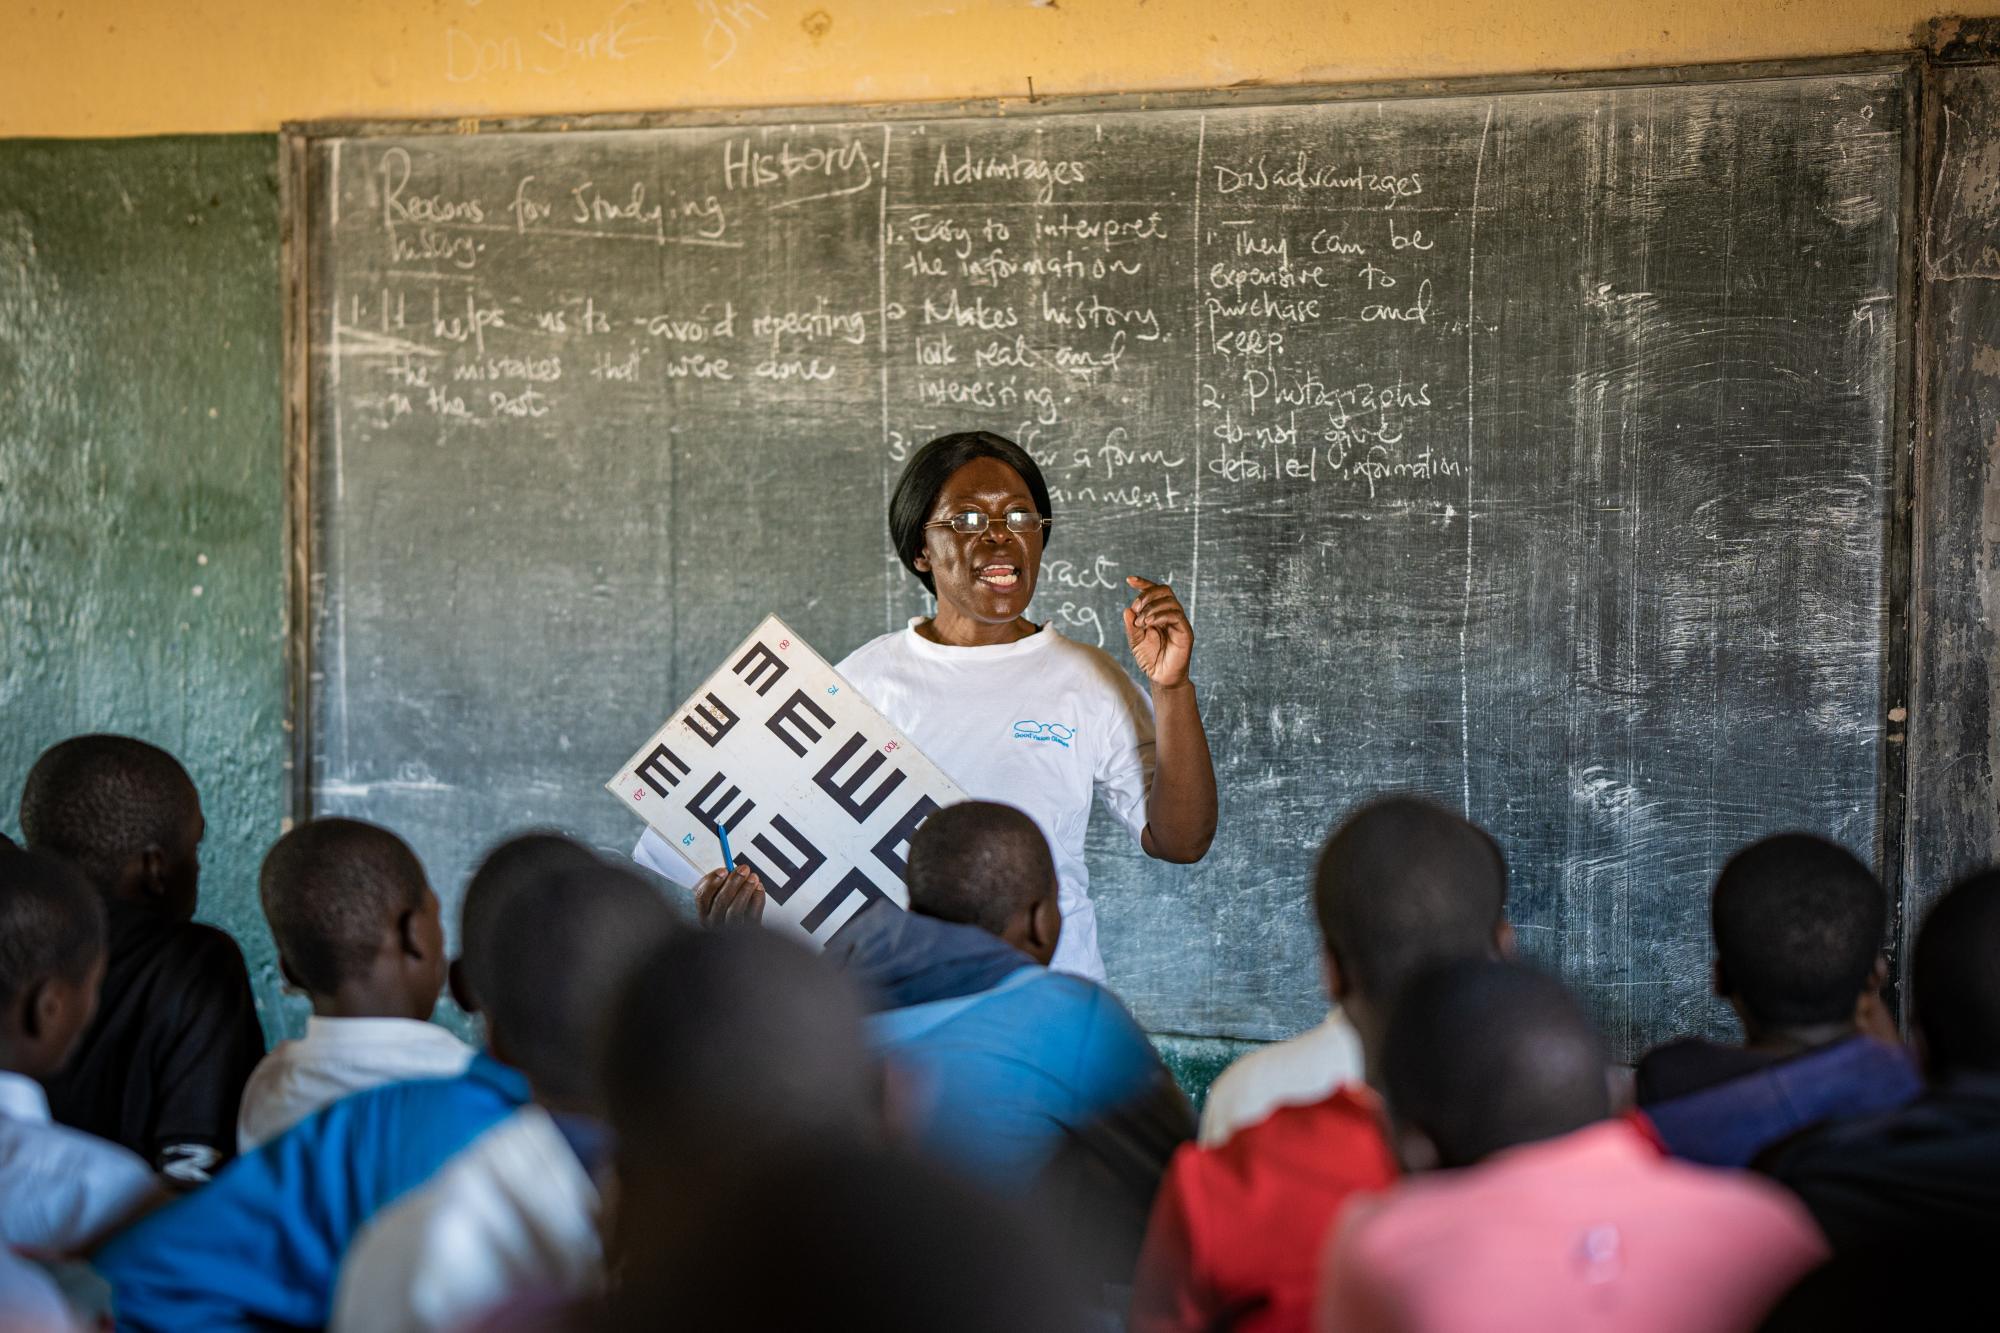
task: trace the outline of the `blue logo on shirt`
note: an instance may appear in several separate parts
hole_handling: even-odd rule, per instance
[[[1013,729],[1013,739],[1044,743],[1055,743],[1065,748],[1070,748],[1070,744],[1077,731],[1073,728],[1059,723],[1022,720],[1015,723]]]

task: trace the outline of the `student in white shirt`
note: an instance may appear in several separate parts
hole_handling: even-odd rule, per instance
[[[547,977],[538,987],[475,989],[492,1017],[496,1053],[526,1076],[535,1100],[488,1129],[423,1185],[377,1216],[350,1246],[342,1263],[330,1327],[336,1333],[414,1333],[459,1328],[492,1305],[523,1292],[556,1289],[573,1296],[594,1289],[603,1269],[598,1183],[610,1146],[599,1115],[597,1041],[620,986],[650,961],[663,942],[688,931],[654,886],[631,869],[600,864],[565,869],[519,885],[502,902],[487,932],[494,973],[538,977],[542,959],[581,955],[584,941],[606,942],[588,951],[601,965]],[[677,1020],[702,1026],[729,1022],[732,1016],[705,995]],[[732,1046],[731,1054],[749,1065],[775,1056],[759,1039]]]
[[[309,995],[313,1010],[304,1038],[280,1043],[255,1069],[246,1087],[237,1124],[241,1151],[246,1153],[276,1137],[313,1112],[353,1092],[403,1080],[455,1076],[465,1071],[474,1051],[450,1033],[429,1021],[444,982],[446,963],[439,902],[412,850],[392,832],[358,820],[327,818],[303,824],[281,838],[266,856],[260,875],[260,896],[287,982]]]
[[[1364,1055],[1361,1038],[1333,993],[1340,970],[1326,919],[1317,921],[1323,955],[1323,977],[1333,1001],[1324,1022],[1295,1037],[1247,1054],[1230,1065],[1212,1085],[1200,1116],[1199,1141],[1205,1148],[1220,1145],[1241,1129],[1260,1122],[1280,1107],[1310,1105],[1326,1098],[1343,1085],[1365,1083]],[[1513,947],[1512,928],[1502,921],[1499,949],[1510,955]],[[1501,889],[1505,895],[1505,859],[1495,844],[1492,851],[1502,870]],[[1479,831],[1490,845],[1491,837]]]
[[[1053,969],[1104,979],[1084,848],[1093,797],[1098,795],[1150,856],[1187,864],[1205,856],[1217,826],[1217,797],[1213,769],[1189,671],[1195,635],[1172,587],[1129,576],[1124,582],[1137,594],[1123,612],[1128,650],[1150,686],[1150,700],[1109,654],[1026,618],[1053,523],[1048,487],[1031,455],[1002,436],[975,430],[934,439],[910,457],[889,504],[889,529],[899,558],[936,598],[935,614],[864,644],[839,664],[838,671],[971,797],[1013,805],[1033,818],[1051,847],[1058,870],[1063,927]],[[712,875],[697,886],[697,900],[708,914],[712,900],[738,899],[737,883]],[[669,874],[676,858],[649,832],[635,854],[642,863]]]
[[[1240,1129],[1261,1121],[1282,1106],[1305,1105],[1323,1100],[1343,1085],[1365,1082],[1363,1051],[1359,1035],[1336,1003],[1322,1023],[1294,1037],[1262,1047],[1237,1059],[1212,1083],[1202,1108],[1198,1140],[1205,1146],[1219,1145]]]
[[[107,957],[105,910],[97,893],[79,871],[49,856],[0,847],[0,1246],[54,1257],[80,1252],[152,1203],[160,1193],[157,1178],[141,1157],[115,1144],[52,1122],[41,1082],[62,1068],[94,1013]]]

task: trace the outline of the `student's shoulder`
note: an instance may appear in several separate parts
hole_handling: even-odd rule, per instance
[[[1700,1090],[1733,1077],[1758,1063],[1739,1048],[1727,1046],[1699,1037],[1683,1037],[1666,1042],[1645,1052],[1635,1065],[1634,1076],[1637,1099],[1642,1106],[1659,1103]]]
[[[219,928],[199,922],[189,921],[176,924],[167,947],[176,960],[204,970],[221,969],[230,973],[242,973],[247,979],[247,968],[241,948],[234,938]]]
[[[1394,1176],[1394,1165],[1379,1106],[1367,1091],[1345,1086],[1314,1102],[1276,1107],[1266,1118],[1242,1128],[1223,1143],[1199,1150],[1218,1170],[1237,1175],[1303,1158],[1347,1164],[1356,1174],[1370,1178]]]
[[[150,1190],[156,1175],[142,1158],[122,1145],[65,1125],[51,1123],[41,1127],[34,1153],[11,1160],[10,1173],[22,1168],[56,1186],[65,1184],[74,1187],[87,1179],[94,1189],[115,1188],[135,1193]],[[24,1182],[17,1178],[11,1183],[13,1188],[25,1188]]]

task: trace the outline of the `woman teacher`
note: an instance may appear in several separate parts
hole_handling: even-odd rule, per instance
[[[1095,794],[1155,859],[1190,864],[1206,854],[1217,824],[1217,794],[1209,750],[1189,675],[1194,631],[1172,587],[1128,577],[1135,595],[1123,615],[1131,656],[1150,683],[1150,702],[1110,655],[1026,618],[1053,522],[1046,482],[1031,456],[1012,441],[985,431],[935,438],[909,459],[889,503],[889,533],[901,560],[936,598],[936,613],[866,643],[838,664],[838,671],[970,796],[1012,804],[1032,817],[1049,843],[1058,874],[1063,925],[1052,967],[1103,980],[1085,853],[1085,835]],[[694,886],[703,919],[761,916],[762,890],[753,873],[713,871]]]
[[[838,665],[838,670],[970,796],[1013,804],[1031,816],[1048,840],[1058,872],[1063,925],[1053,967],[1101,980],[1104,974],[1085,858],[1085,834],[1095,793],[1152,857],[1181,864],[1197,861],[1207,852],[1217,824],[1217,793],[1209,751],[1189,674],[1194,631],[1172,588],[1135,577],[1126,580],[1136,594],[1123,614],[1130,652],[1150,684],[1150,703],[1110,655],[1026,618],[1053,523],[1047,485],[1031,456],[1012,441],[988,432],[966,432],[933,439],[909,459],[889,503],[889,533],[903,564],[936,596],[936,613],[865,644]]]

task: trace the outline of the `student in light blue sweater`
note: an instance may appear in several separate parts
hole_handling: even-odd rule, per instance
[[[1144,1034],[1115,996],[1093,981],[1048,970],[1062,926],[1054,865],[1045,841],[1028,816],[1003,804],[970,801],[932,814],[913,839],[907,861],[908,913],[882,902],[866,908],[831,944],[827,953],[870,988],[870,1037],[900,1076],[901,1117],[925,1152],[979,1184],[1030,1203],[1108,1284],[1128,1283],[1151,1203],[1171,1152],[1194,1134],[1193,1112]]]
[[[94,1265],[113,1288],[118,1329],[140,1333],[241,1329],[273,1325],[320,1327],[328,1321],[340,1263],[351,1241],[373,1216],[425,1181],[454,1154],[527,1102],[538,1066],[552,1060],[587,1061],[595,1023],[625,967],[672,930],[675,914],[655,889],[635,874],[605,864],[567,839],[535,834],[501,846],[483,864],[466,891],[460,959],[453,969],[453,992],[468,1009],[489,999],[489,1046],[461,1076],[391,1084],[345,1097],[232,1165],[207,1187],[139,1223],[98,1251]],[[511,901],[559,889],[572,905],[559,930],[548,930],[545,913],[509,913]],[[533,1014],[510,1029],[498,1017],[502,1014]],[[533,928],[531,941],[508,938]]]

